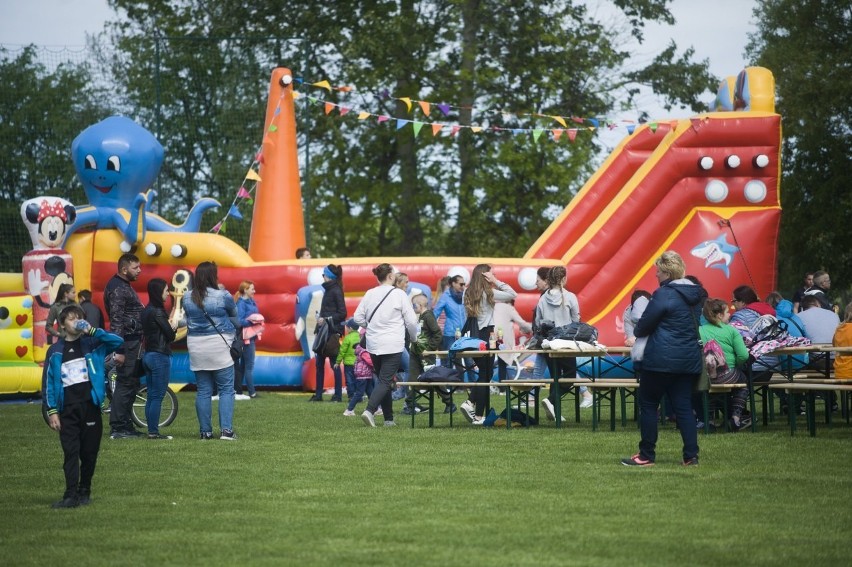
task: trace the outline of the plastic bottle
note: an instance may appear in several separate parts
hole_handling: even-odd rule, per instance
[[[457,341],[460,337],[461,339],[461,331],[459,327],[456,327],[455,332],[455,338]]]
[[[496,346],[499,349],[503,349],[505,348],[504,341],[504,335],[502,327],[498,327],[497,331],[497,335]]]
[[[495,350],[497,346],[496,343],[496,337],[494,332],[491,332],[489,336],[488,347],[489,350]]]

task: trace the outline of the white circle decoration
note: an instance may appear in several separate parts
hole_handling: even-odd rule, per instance
[[[705,187],[705,195],[708,200],[713,203],[718,203],[724,201],[728,195],[728,187],[722,180],[710,180]]]
[[[149,256],[159,256],[161,252],[161,247],[158,243],[150,242],[144,247],[145,253]]]
[[[726,163],[728,167],[734,169],[738,167],[741,163],[739,156],[735,155],[727,156]]]
[[[535,289],[536,285],[537,269],[532,267],[524,267],[518,274],[518,283],[521,288],[525,290],[531,290]]]
[[[754,159],[754,165],[759,168],[765,168],[769,163],[769,157],[764,154],[758,154]]]
[[[462,266],[453,266],[448,270],[447,275],[452,278],[457,275],[461,275],[465,283],[470,283],[470,273],[468,269]]]
[[[709,170],[713,167],[714,163],[713,157],[705,156],[699,160],[699,166],[704,170]]]
[[[758,203],[763,201],[767,195],[767,189],[765,184],[759,180],[753,180],[746,183],[744,190],[744,195],[747,200],[752,203]]]
[[[170,248],[170,253],[172,257],[176,258],[180,258],[185,257],[187,253],[187,249],[185,246],[178,244],[173,244]]]
[[[125,253],[129,253],[131,251],[132,247],[130,243],[129,243],[125,240],[124,240],[120,243],[119,247],[121,252]]]
[[[308,285],[321,285],[323,282],[323,267],[317,267],[309,270],[307,277],[307,281]]]

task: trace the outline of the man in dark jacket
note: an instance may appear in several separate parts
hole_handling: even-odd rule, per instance
[[[684,278],[685,266],[681,257],[673,251],[667,251],[655,262],[657,279],[661,285],[654,293],[634,331],[636,337],[648,337],[642,358],[639,382],[639,391],[641,438],[638,453],[621,461],[626,466],[651,466],[655,463],[659,404],[664,394],[668,395],[674,409],[683,441],[683,466],[698,465],[697,427],[691,400],[693,387],[702,370],[702,357],[698,333],[698,321],[707,293],[702,287]]]
[[[137,368],[137,361],[142,357],[142,326],[141,315],[144,308],[136,292],[131,286],[131,282],[136,281],[141,273],[140,261],[136,255],[125,253],[118,259],[118,273],[111,278],[104,290],[104,302],[109,317],[110,331],[124,340],[124,344],[115,351],[115,361],[117,365],[117,374],[110,414],[111,439],[130,438],[138,437],[144,435],[134,427],[131,418],[132,406],[140,384]]]
[[[100,308],[92,302],[92,294],[90,290],[81,290],[78,294],[78,301],[85,314],[85,318],[92,327],[102,329],[105,327],[103,314]]]

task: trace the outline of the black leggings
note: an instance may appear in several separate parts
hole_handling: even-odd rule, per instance
[[[490,405],[490,388],[480,387],[473,387],[468,398],[475,404],[475,412],[477,416],[484,416]],[[493,356],[487,356],[483,357],[476,357],[476,361],[478,369],[477,378],[477,383],[488,383],[491,381],[493,372]],[[477,337],[482,340],[487,344],[494,329],[493,325],[479,330]]]

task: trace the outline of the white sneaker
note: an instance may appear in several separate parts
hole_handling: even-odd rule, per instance
[[[212,401],[217,401],[219,400],[219,396],[217,395],[213,396],[211,398]]]
[[[544,407],[546,416],[547,416],[548,420],[553,421],[555,420],[555,411],[554,407],[552,403],[549,399],[546,398],[542,400],[542,406]]]
[[[366,410],[361,414],[362,419],[366,425],[372,427],[376,427],[374,418],[374,414]]]
[[[581,402],[579,407],[582,408],[589,408],[593,406],[593,400],[592,396],[584,396],[582,402]]]
[[[484,417],[475,416],[474,420],[472,421],[472,425],[480,426],[484,425],[484,421],[485,421]]]
[[[469,400],[467,400],[461,404],[460,407],[462,414],[469,422],[473,423],[476,417],[475,414],[475,405]]]
[[[374,414],[376,416],[383,416],[383,411],[381,407],[379,407]]]
[[[350,417],[355,416],[355,412],[347,409],[343,412],[343,416],[345,416]]]
[[[252,398],[248,395],[242,394],[235,394],[234,399],[237,400],[249,400]]]
[[[393,427],[397,425],[394,421],[385,421],[384,424],[385,427]]]

